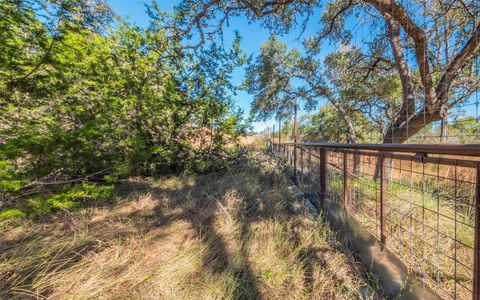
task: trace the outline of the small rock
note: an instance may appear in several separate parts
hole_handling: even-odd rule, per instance
[[[301,202],[297,201],[295,201],[292,205],[292,209],[293,213],[299,215],[303,214],[303,206]]]
[[[300,200],[304,198],[304,193],[298,189],[297,189],[293,191],[293,196],[296,200]]]
[[[311,200],[306,199],[304,200],[305,206],[305,208],[307,212],[310,217],[314,218],[318,217],[319,214],[318,214],[317,210],[314,205],[309,201]]]

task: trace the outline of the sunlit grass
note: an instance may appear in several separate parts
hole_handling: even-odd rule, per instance
[[[310,299],[327,298],[350,299],[359,297],[358,288],[367,285],[360,267],[338,242],[326,223],[321,220],[310,220],[291,214],[288,207],[292,200],[287,189],[286,179],[273,161],[259,150],[252,150],[234,166],[225,172],[202,175],[148,179],[133,178],[117,186],[114,204],[83,209],[74,213],[66,212],[57,214],[52,221],[41,223],[21,219],[1,223],[0,268],[0,298],[125,299]]]

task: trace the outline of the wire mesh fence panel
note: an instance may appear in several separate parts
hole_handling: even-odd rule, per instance
[[[276,145],[283,149],[297,149],[297,178],[302,188],[324,194],[327,200],[338,203],[352,217],[393,253],[402,260],[409,270],[422,279],[424,283],[444,299],[471,299],[479,280],[473,280],[478,273],[474,269],[476,262],[476,226],[476,218],[478,214],[479,166],[478,156],[466,157],[439,154],[438,149],[432,151],[437,155],[396,153],[391,151],[370,151],[359,149],[331,148],[310,143],[301,143],[294,147],[292,143]],[[325,168],[322,170],[322,149],[324,153]],[[323,179],[325,188],[321,189]]]

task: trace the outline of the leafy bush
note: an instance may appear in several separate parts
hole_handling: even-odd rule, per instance
[[[15,219],[20,218],[26,216],[26,214],[20,210],[16,209],[8,209],[1,212],[0,213],[0,220],[9,219]]]
[[[14,192],[19,190],[26,182],[25,180],[17,180],[16,177],[14,166],[8,161],[3,160],[0,160],[0,192],[4,193],[7,192]]]
[[[49,213],[61,210],[72,210],[83,207],[91,202],[100,203],[104,202],[110,198],[113,186],[100,185],[84,183],[64,187],[61,191],[56,193],[39,195],[28,199],[25,203],[20,204],[16,209],[7,209],[0,213],[0,219],[12,219],[26,216],[32,218],[37,218]]]
[[[102,1],[89,1],[89,10],[78,10],[77,1],[63,5],[47,0],[50,12],[47,18],[36,9],[36,1],[8,1],[0,3],[0,125],[0,206],[28,203],[27,215],[77,207],[84,200],[102,196],[86,187],[71,187],[52,196],[50,191],[36,188],[37,182],[83,179],[112,182],[122,177],[182,172],[194,168],[192,162],[202,160],[202,169],[211,169],[214,162],[228,154],[227,149],[244,130],[241,114],[233,105],[232,98],[234,88],[228,81],[236,65],[243,63],[238,37],[230,49],[213,44],[208,48],[199,50],[194,54],[179,44],[175,37],[178,33],[175,28],[165,29],[162,12],[151,10],[151,25],[146,30],[119,21],[114,25],[110,18],[111,13]]]

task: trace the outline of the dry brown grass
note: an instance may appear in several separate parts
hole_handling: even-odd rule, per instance
[[[359,267],[352,257],[339,251],[341,247],[325,222],[291,214],[288,208],[291,199],[287,190],[285,178],[265,154],[257,150],[251,150],[229,171],[198,176],[161,178],[157,180],[132,179],[118,185],[115,202],[111,206],[91,208],[76,212],[59,214],[53,222],[41,224],[25,220],[0,224],[0,298],[103,299],[307,299],[359,298],[359,288],[366,285]]]

